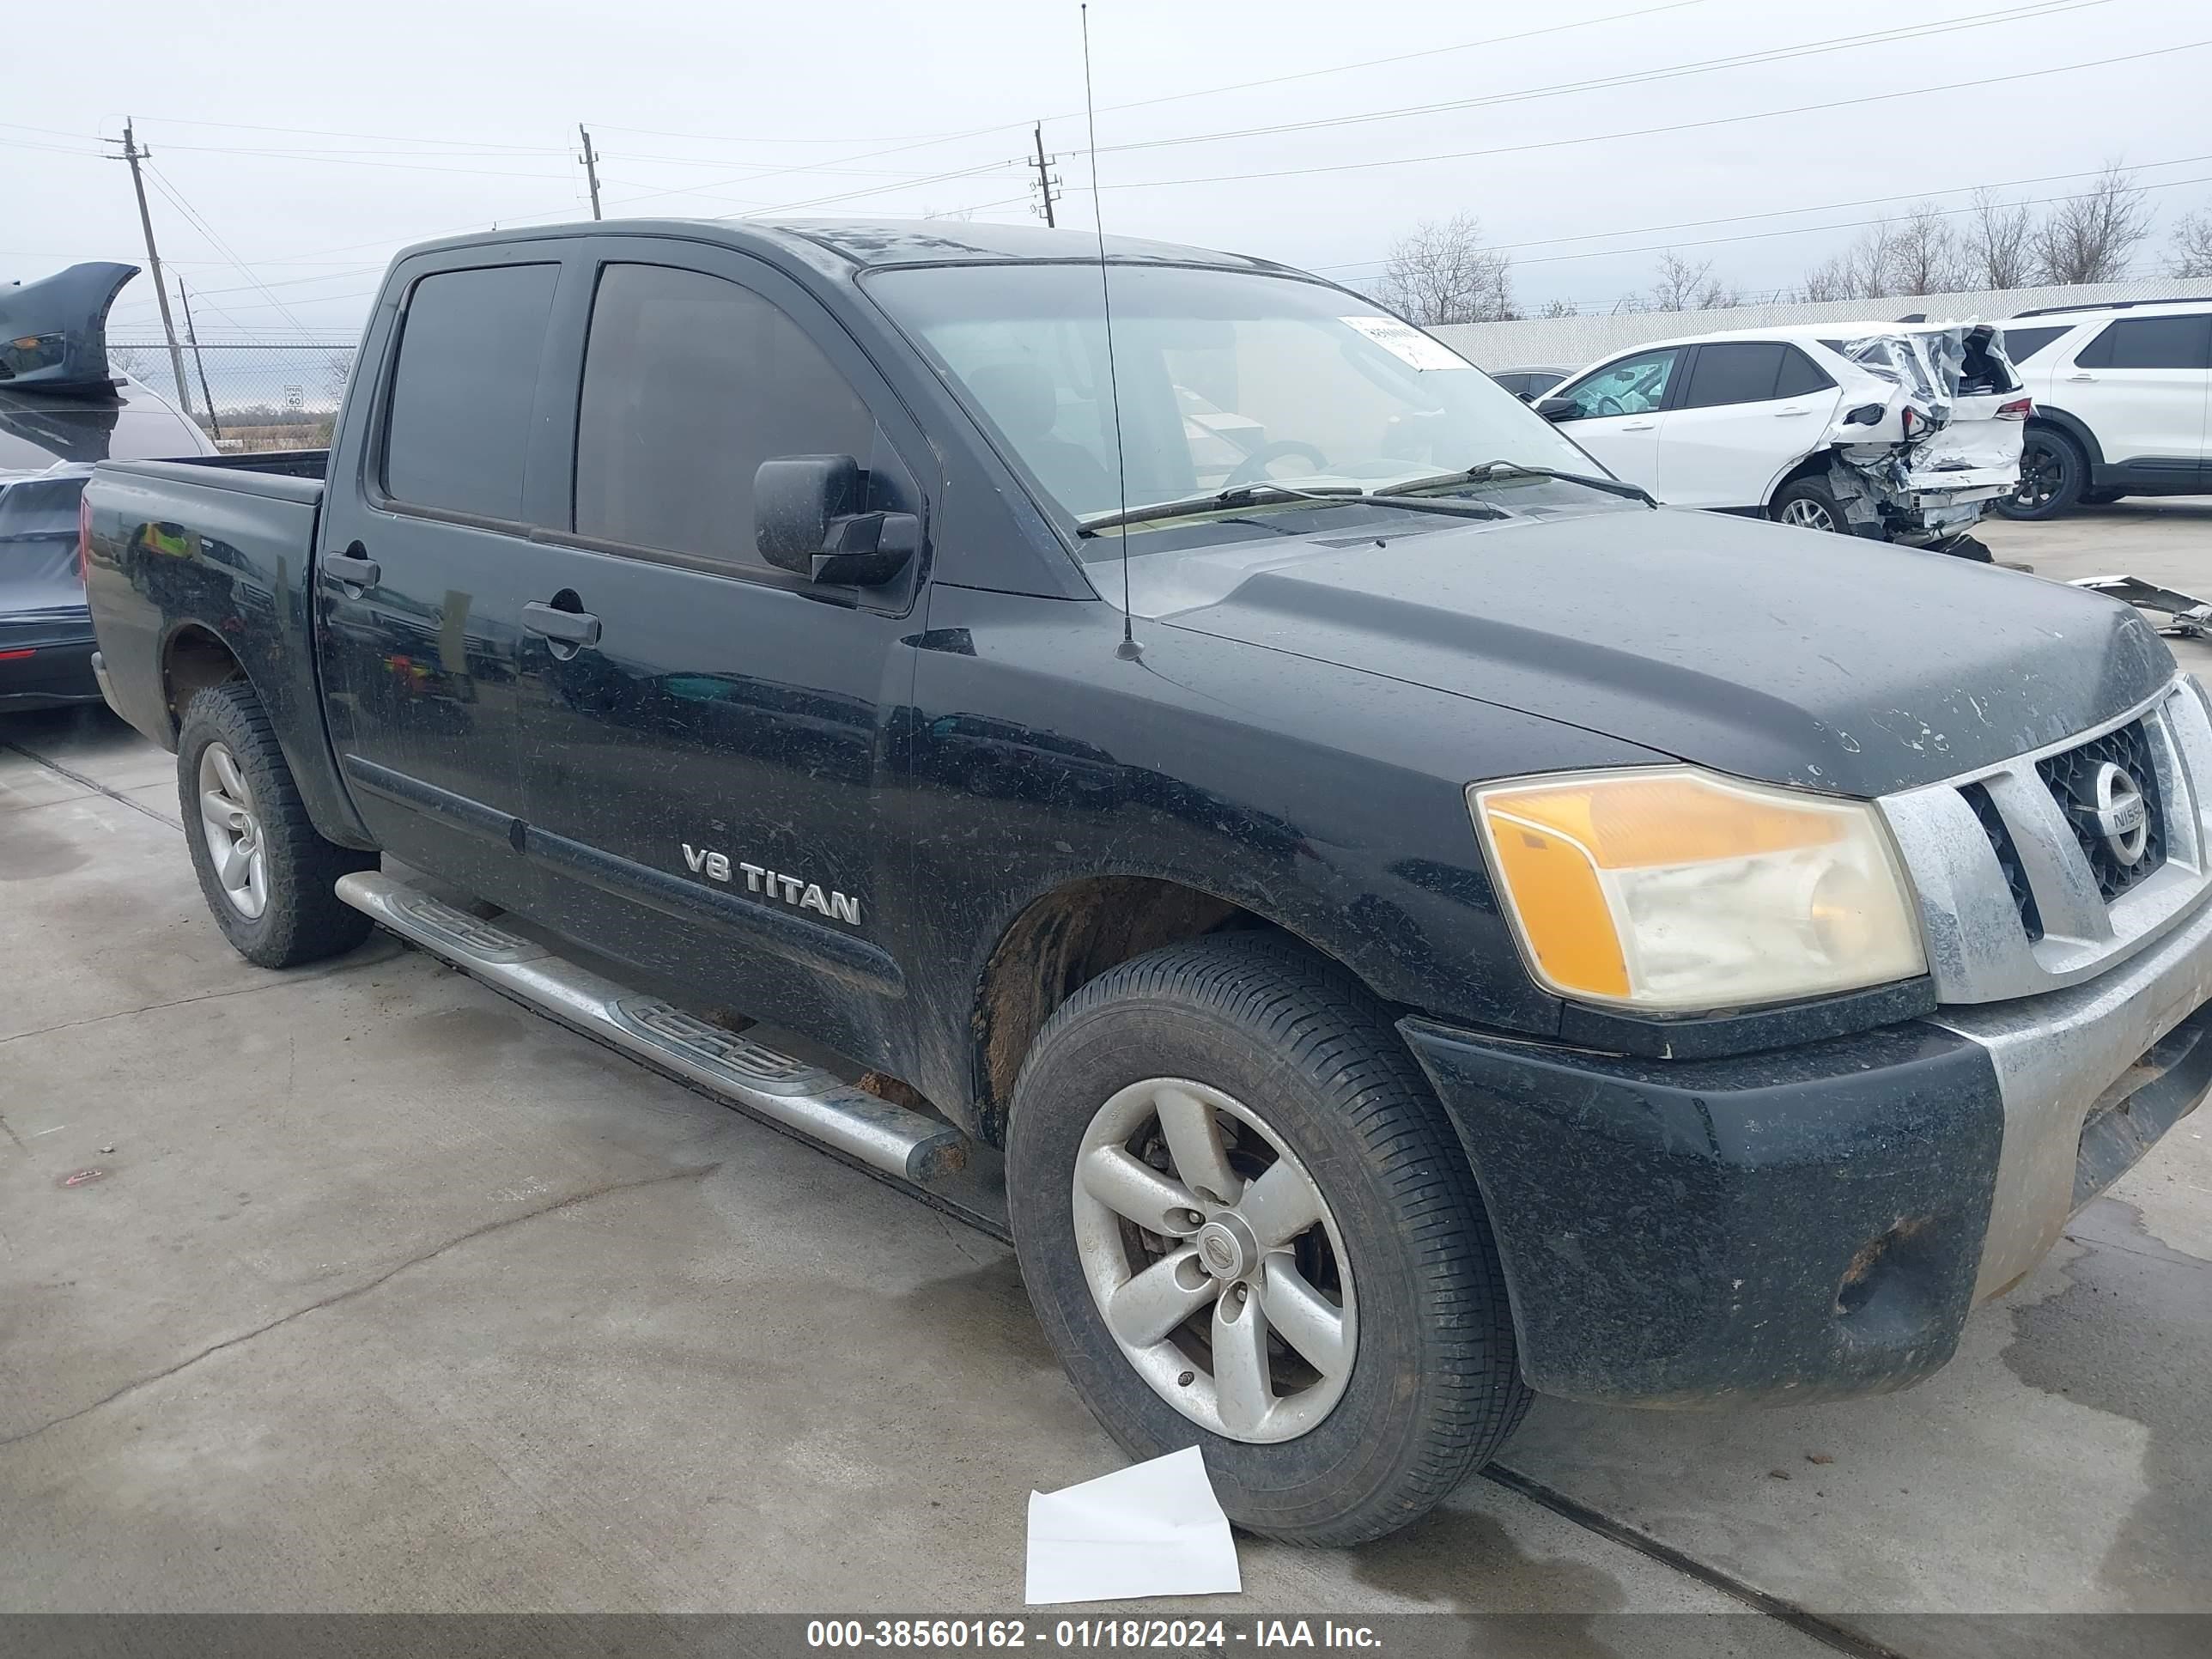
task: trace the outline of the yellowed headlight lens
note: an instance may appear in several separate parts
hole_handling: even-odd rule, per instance
[[[1571,997],[1668,1009],[1711,1008],[1774,1000],[1911,976],[1924,967],[1905,884],[1885,831],[1866,805],[1763,788],[1680,768],[1562,776],[1469,790],[1471,805],[1533,970],[1548,987]]]

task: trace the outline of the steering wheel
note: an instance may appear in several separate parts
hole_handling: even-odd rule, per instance
[[[1596,401],[1596,413],[1601,416],[1622,416],[1628,412],[1619,398],[1609,394],[1603,394]]]
[[[1223,484],[1225,489],[1267,481],[1266,468],[1275,460],[1288,456],[1297,456],[1310,460],[1316,471],[1325,471],[1328,464],[1326,456],[1313,445],[1297,441],[1282,441],[1267,444],[1247,457],[1228,476]]]

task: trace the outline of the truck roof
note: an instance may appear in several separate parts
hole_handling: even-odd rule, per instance
[[[626,219],[529,227],[445,238],[406,249],[401,257],[428,250],[577,236],[648,235],[716,242],[755,253],[775,252],[846,272],[899,265],[1093,262],[1100,257],[1100,240],[1091,231],[934,219],[794,219],[789,220]],[[1139,238],[1109,235],[1104,240],[1105,256],[1111,263],[1194,264],[1304,276],[1291,267],[1254,257]]]

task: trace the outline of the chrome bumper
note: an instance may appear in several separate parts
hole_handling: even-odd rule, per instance
[[[2086,984],[2008,1002],[1944,1008],[1932,1021],[1984,1047],[1996,1071],[2002,1104],[2003,1139],[1974,1295],[1978,1302],[2003,1291],[2033,1267],[2057,1241],[2073,1210],[2084,1124],[2092,1108],[2160,1040],[2212,997],[2212,904],[2206,904],[2154,945]]]

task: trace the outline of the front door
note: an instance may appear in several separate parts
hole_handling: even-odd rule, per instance
[[[515,698],[518,624],[532,554],[526,520],[526,460],[560,266],[556,254],[520,246],[468,251],[474,265],[442,268],[435,257],[418,262],[398,319],[380,317],[362,349],[361,374],[375,374],[395,339],[398,349],[374,397],[353,399],[337,453],[364,455],[360,473],[329,479],[318,550],[318,647],[333,743],[349,790],[380,846],[396,857],[503,904],[524,903],[530,886],[514,837],[523,798]]]
[[[604,264],[573,332],[586,343],[574,373],[572,532],[538,538],[520,665],[527,850],[539,876],[538,918],[603,951],[683,981],[723,1011],[798,1026],[847,1054],[873,1054],[903,984],[896,948],[905,838],[886,809],[885,778],[911,686],[919,562],[883,590],[824,589],[764,563],[754,548],[753,480],[762,462],[782,455],[850,454],[867,471],[868,507],[922,514],[917,461],[929,453],[859,352],[795,283],[737,253],[638,240]]]
[[[1553,417],[1567,434],[1617,476],[1658,495],[1660,428],[1669,386],[1682,355],[1678,348],[1665,348],[1625,357],[1563,387],[1553,395],[1570,399],[1572,408]]]

